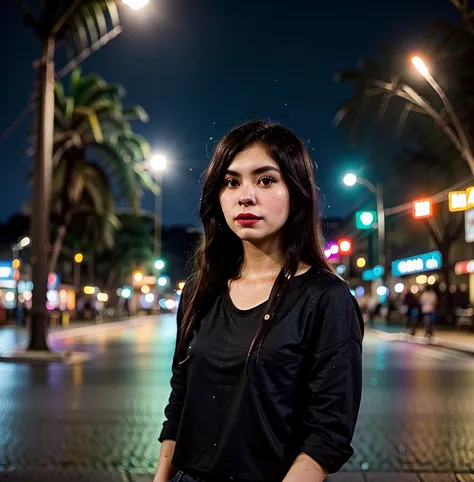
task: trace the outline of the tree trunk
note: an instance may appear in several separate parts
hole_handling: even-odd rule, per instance
[[[53,245],[50,258],[49,265],[49,272],[55,272],[57,264],[62,248],[67,231],[67,223],[63,222],[56,230],[56,236]]]
[[[67,229],[73,217],[74,210],[82,195],[85,185],[83,177],[75,178],[74,179],[72,170],[68,169],[66,176],[66,184],[63,188],[63,192],[62,209],[59,226],[56,231],[56,235],[51,254],[49,264],[49,271],[55,271],[57,266],[58,261],[64,242],[67,233]]]
[[[50,233],[51,187],[54,120],[54,55],[55,39],[51,35],[43,43],[42,52],[39,69],[39,91],[36,130],[36,159],[34,169],[33,206],[31,218],[32,230],[32,268],[33,294],[30,327],[30,334],[28,350],[49,350],[47,342],[47,327],[49,320],[49,314],[46,303]]]

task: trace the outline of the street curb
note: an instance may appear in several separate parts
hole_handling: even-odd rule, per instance
[[[78,363],[82,363],[91,359],[91,354],[84,352],[78,352],[62,351],[58,352],[52,351],[28,351],[21,349],[22,350],[15,351],[11,350],[0,354],[0,363],[24,363],[33,364],[56,363],[63,363],[67,365]]]
[[[49,332],[47,338],[49,342],[81,336],[91,335],[102,332],[136,327],[142,324],[152,322],[156,322],[160,315],[149,315],[122,321],[116,321],[96,324],[73,328],[66,328],[56,331]],[[22,342],[8,348],[4,348],[4,353],[7,352],[14,353],[23,352],[28,344],[28,342]]]
[[[415,335],[411,335],[407,333],[387,333],[383,331],[371,328],[367,331],[381,339],[387,341],[393,341],[406,342],[426,346],[434,346],[451,350],[474,356],[474,345],[472,344],[449,341],[434,337],[428,338]]]
[[[48,340],[57,340],[61,339],[87,335],[118,329],[131,328],[142,324],[148,322],[156,321],[160,315],[149,315],[122,321],[116,321],[84,326],[85,327],[68,328],[48,333]]]

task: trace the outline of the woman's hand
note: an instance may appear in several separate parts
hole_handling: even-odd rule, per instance
[[[177,469],[172,465],[171,461],[173,457],[175,448],[176,442],[172,440],[164,440],[162,444],[156,473],[153,482],[168,482],[177,474]]]
[[[320,466],[317,462],[306,454],[302,453],[295,459],[295,461],[282,482],[323,482],[328,473],[324,468]]]

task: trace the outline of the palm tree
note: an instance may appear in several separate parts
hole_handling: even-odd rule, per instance
[[[39,0],[35,1],[19,0],[24,13],[25,24],[31,27],[41,41],[41,55],[38,64],[38,74],[39,94],[37,100],[37,120],[36,125],[37,133],[36,162],[34,174],[32,225],[32,256],[36,261],[33,265],[33,281],[34,285],[31,328],[30,333],[29,350],[49,350],[46,338],[47,323],[49,318],[46,301],[48,266],[49,224],[50,212],[53,132],[54,126],[54,55],[56,42],[69,43],[79,51],[86,49],[94,39],[99,38],[112,26],[117,26],[118,20],[117,7],[113,1],[105,0]]]
[[[150,154],[150,149],[147,141],[132,132],[131,121],[138,120],[144,122],[149,119],[141,106],[124,107],[123,102],[125,92],[120,86],[108,84],[98,76],[82,76],[78,69],[72,72],[69,89],[66,95],[63,84],[56,83],[56,96],[53,168],[53,211],[56,215],[56,231],[49,266],[50,271],[54,271],[65,235],[73,217],[79,207],[84,204],[82,197],[87,196],[87,207],[82,206],[82,212],[87,209],[102,217],[103,237],[106,247],[112,247],[113,240],[112,233],[117,224],[113,216],[115,202],[113,193],[115,192],[137,212],[139,208],[142,186],[156,192],[157,188],[156,183],[143,167]]]
[[[432,88],[425,81],[418,90],[412,87],[413,79],[416,74],[413,68],[409,67],[408,59],[400,53],[393,50],[384,50],[382,62],[367,60],[360,62],[357,69],[343,71],[335,76],[336,82],[350,82],[354,84],[353,94],[339,109],[335,118],[336,125],[345,121],[350,124],[353,138],[357,135],[364,120],[375,117],[379,120],[386,116],[389,105],[397,101],[395,107],[398,118],[397,131],[400,135],[411,113],[421,113],[435,122],[463,157],[474,175],[474,161],[467,151],[466,145],[461,140],[456,126]],[[472,111],[471,101],[466,102],[466,95],[474,101],[472,60],[474,53],[474,40],[462,28],[439,22],[436,25],[436,34],[432,35],[432,44],[428,51],[437,68],[437,74],[443,79],[443,72],[449,80],[448,86],[451,98],[461,111],[459,116],[464,123]],[[466,64],[467,56],[471,61]]]
[[[38,64],[38,76],[39,94],[37,100],[37,132],[36,163],[34,173],[32,228],[32,256],[36,261],[33,265],[33,300],[29,350],[49,350],[46,339],[46,332],[49,316],[46,307],[46,300],[48,265],[49,228],[51,189],[52,156],[54,121],[54,57],[56,43],[66,44],[77,62],[90,47],[99,48],[104,42],[105,38],[119,27],[119,19],[117,7],[114,0],[18,0],[23,10],[25,23],[31,27],[41,41],[41,54]]]

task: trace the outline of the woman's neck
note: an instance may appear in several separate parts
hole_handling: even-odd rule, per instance
[[[263,246],[257,246],[247,241],[243,241],[244,255],[244,260],[240,274],[241,278],[254,279],[272,277],[276,278],[284,263],[284,260],[278,243],[274,243]]]

